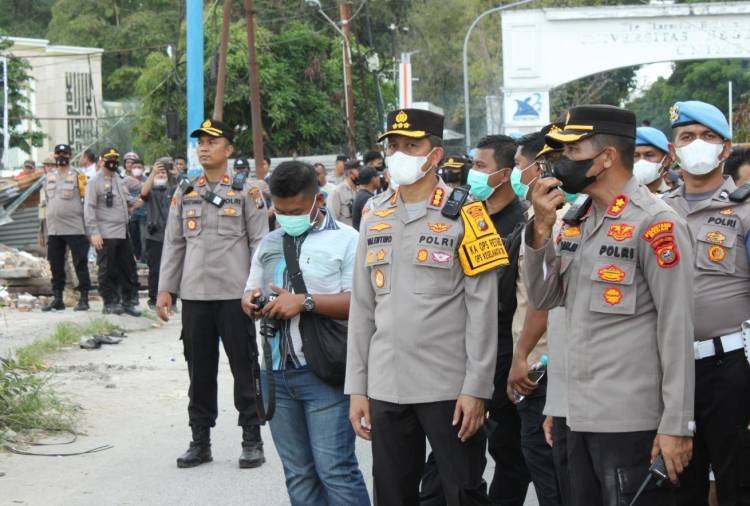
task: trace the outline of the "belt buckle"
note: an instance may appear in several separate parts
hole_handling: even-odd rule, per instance
[[[712,340],[705,340],[694,343],[694,350],[695,360],[701,360],[715,355],[715,348],[713,344]]]

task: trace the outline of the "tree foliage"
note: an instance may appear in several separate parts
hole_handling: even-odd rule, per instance
[[[47,32],[47,28],[52,16],[52,7],[56,0],[3,0],[0,9],[0,30],[14,37],[41,38],[45,38]]]
[[[8,123],[10,133],[9,146],[21,148],[24,152],[30,152],[32,146],[38,147],[42,145],[45,136],[38,129],[40,124],[32,118],[30,106],[31,79],[30,74],[31,67],[27,60],[8,55],[8,102],[9,106]],[[0,34],[0,54],[7,54],[7,50],[14,44]],[[0,98],[0,118],[4,115],[3,102]],[[23,125],[23,129],[19,128]]]
[[[750,97],[746,90],[750,89],[750,60],[706,60],[697,62],[679,62],[674,64],[674,70],[668,79],[660,78],[645,93],[628,104],[629,108],[635,112],[639,120],[649,120],[653,126],[670,133],[669,110],[676,101],[699,100],[713,104],[719,108],[724,114],[728,116],[728,82],[733,81],[735,108],[738,113],[743,110],[743,106],[748,104]],[[745,121],[745,117],[741,115],[733,119],[740,135],[750,127]],[[746,134],[744,138],[735,136],[735,141],[748,141]]]

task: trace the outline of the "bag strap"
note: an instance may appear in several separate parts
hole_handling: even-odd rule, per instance
[[[298,258],[298,253],[294,237],[291,236],[285,233],[283,236],[283,250],[291,285],[296,294],[306,294],[307,292],[306,286],[300,269]],[[306,234],[301,237],[300,244],[305,240]]]

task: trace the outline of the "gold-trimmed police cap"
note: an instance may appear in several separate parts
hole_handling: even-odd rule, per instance
[[[232,128],[220,121],[212,119],[206,119],[199,128],[193,131],[190,136],[192,138],[197,138],[205,134],[215,138],[223,137],[231,143],[233,142],[234,132]]]
[[[451,156],[440,166],[442,167],[451,169],[456,170],[462,169],[462,168],[471,164],[471,160],[467,158],[459,156]]]
[[[541,129],[540,132],[546,136],[553,132],[557,132],[563,129],[564,123],[550,123]],[[540,158],[548,154],[556,151],[560,151],[561,147],[555,148],[551,147],[549,144],[545,143],[541,150],[535,155],[535,159]]]
[[[115,148],[111,147],[102,152],[101,157],[103,159],[119,159],[120,153],[119,155],[119,151]]]
[[[379,142],[391,135],[400,135],[408,137],[420,139],[433,135],[442,139],[443,135],[443,126],[444,120],[443,116],[427,110],[405,108],[389,112],[387,119],[387,131],[381,135],[378,140]]]
[[[561,148],[564,144],[572,143],[597,134],[615,135],[635,139],[636,129],[636,118],[633,112],[614,106],[597,104],[580,106],[571,108],[567,114],[564,127],[560,130],[548,133],[545,137],[546,143],[553,149]]]

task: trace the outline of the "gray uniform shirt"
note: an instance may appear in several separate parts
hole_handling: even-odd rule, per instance
[[[241,299],[250,268],[252,255],[269,228],[265,206],[258,186],[246,181],[243,191],[236,191],[231,188],[232,179],[227,172],[212,191],[226,200],[221,209],[202,198],[209,189],[205,176],[195,179],[193,192],[183,196],[181,189],[176,190],[170,209],[164,241],[159,281],[159,291],[178,293],[182,299],[203,301]]]
[[[686,223],[672,210],[632,178],[607,210],[593,210],[578,226],[564,226],[556,240],[549,240],[536,251],[529,246],[534,224],[527,226],[524,273],[532,305],[544,309],[565,306],[567,406],[567,423],[572,430],[583,432],[626,432],[652,430],[671,435],[691,435],[694,405],[693,310],[693,280],[692,249]]]
[[[746,239],[750,224],[750,199],[740,203],[730,201],[727,195],[737,188],[732,179],[726,176],[724,183],[708,198],[694,204],[692,210],[685,198],[683,186],[665,195],[663,200],[687,221],[694,241],[695,291],[695,340],[704,340],[740,331],[741,322],[750,318],[750,269],[746,247]]]
[[[355,195],[355,190],[352,190],[347,181],[343,181],[336,186],[329,198],[327,204],[335,219],[352,227],[353,206],[353,202]]]
[[[128,212],[128,207],[132,200],[120,176],[116,173],[112,173],[105,169],[101,169],[89,182],[86,190],[84,216],[87,235],[100,235],[105,239],[126,239],[127,225],[129,217]],[[112,195],[112,207],[106,207],[107,195],[110,191]]]
[[[405,404],[455,400],[461,393],[488,400],[492,395],[497,343],[497,274],[490,271],[471,277],[465,276],[458,260],[458,248],[463,237],[462,219],[450,220],[440,213],[452,190],[441,181],[432,196],[416,215],[408,217],[405,203],[391,190],[370,200],[362,219],[353,275],[353,286],[350,309],[345,393],[366,395],[377,400]]]
[[[58,236],[65,235],[85,235],[83,195],[81,195],[78,184],[79,173],[73,169],[69,169],[64,173],[55,170],[48,173],[45,185],[45,204],[46,208],[45,215],[47,225],[48,235]]]

